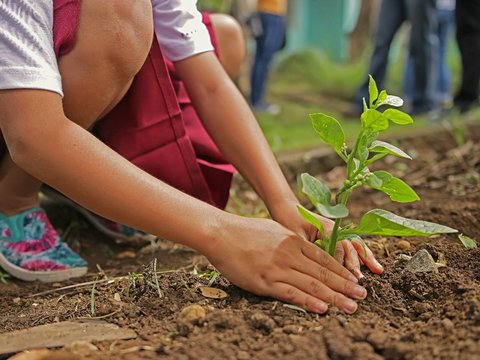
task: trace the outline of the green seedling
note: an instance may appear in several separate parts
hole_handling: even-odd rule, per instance
[[[362,216],[357,226],[342,223],[349,214],[347,203],[349,197],[355,189],[365,185],[383,192],[393,201],[403,203],[418,201],[420,197],[408,184],[384,170],[370,171],[369,166],[388,155],[411,160],[410,156],[402,150],[389,143],[377,140],[378,136],[389,128],[390,124],[405,125],[413,123],[413,119],[407,114],[397,109],[403,105],[403,100],[396,96],[388,95],[384,89],[380,93],[374,80],[370,75],[369,88],[369,104],[363,99],[364,110],[361,116],[361,127],[354,146],[350,151],[345,142],[345,134],[341,125],[335,118],[319,113],[311,114],[310,117],[314,128],[322,140],[333,148],[338,155],[346,164],[346,178],[334,197],[327,185],[318,179],[306,173],[301,174],[302,190],[308,197],[320,215],[334,220],[334,227],[330,234],[326,233],[316,214],[299,205],[298,210],[304,219],[316,227],[322,237],[314,243],[333,256],[337,242],[341,239],[355,240],[365,246],[361,236],[366,235],[399,236],[428,236],[444,233],[454,233],[458,230],[434,223],[404,218],[387,211],[379,209],[370,210]],[[389,107],[382,112],[380,107]]]

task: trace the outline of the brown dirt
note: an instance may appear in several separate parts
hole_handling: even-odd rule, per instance
[[[141,278],[119,279],[110,284],[97,284],[95,288],[95,317],[132,329],[138,333],[138,339],[93,343],[100,349],[85,356],[90,359],[263,359],[376,359],[480,359],[480,249],[465,249],[454,236],[439,236],[433,239],[415,238],[406,239],[388,238],[371,238],[368,243],[387,269],[382,276],[367,274],[368,296],[355,315],[346,315],[331,308],[324,317],[285,307],[282,303],[247,293],[233,286],[220,277],[213,285],[228,292],[228,298],[221,300],[209,299],[202,296],[198,287],[208,284],[208,277],[200,277],[195,273],[208,271],[208,261],[190,250],[160,240],[154,247],[140,249],[115,245],[99,236],[68,209],[50,209],[58,227],[65,229],[70,224],[69,240],[91,262],[91,273],[80,281],[143,273],[148,277],[152,270],[144,267],[154,258],[158,259],[157,269],[181,269],[160,275],[159,284],[164,295],[161,299],[156,288]],[[416,188],[423,200],[412,204],[390,204],[381,193],[365,190],[352,198],[354,220],[366,210],[377,206],[410,217],[438,222],[455,228],[480,241],[480,146],[478,140],[456,148],[450,133],[443,133],[402,142],[402,147],[416,157],[410,162],[388,160],[388,167]],[[0,318],[0,333],[58,321],[91,317],[91,285],[32,297],[35,293],[74,283],[46,285],[9,280],[7,285],[0,283],[2,314]],[[404,263],[398,259],[400,254],[413,255],[418,249],[427,249],[435,259],[447,263],[436,273],[413,274],[403,271]],[[260,206],[252,194],[237,191],[234,203],[261,213]],[[204,317],[186,317],[182,309],[194,304],[199,305],[207,312]],[[333,185],[341,168],[335,168],[322,176]],[[412,246],[408,249],[399,249],[399,240],[407,240]]]

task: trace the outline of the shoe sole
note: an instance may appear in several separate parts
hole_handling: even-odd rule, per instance
[[[26,281],[35,281],[37,280],[46,283],[55,282],[59,282],[67,280],[73,278],[82,276],[86,274],[89,268],[85,267],[80,267],[69,269],[64,270],[48,271],[34,271],[26,270],[20,267],[9,262],[4,255],[0,253],[0,266],[8,273],[14,277]]]

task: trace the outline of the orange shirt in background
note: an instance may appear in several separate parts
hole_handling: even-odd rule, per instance
[[[258,0],[258,4],[257,7],[258,11],[270,13],[277,15],[283,16],[286,14],[287,10],[287,0]]]

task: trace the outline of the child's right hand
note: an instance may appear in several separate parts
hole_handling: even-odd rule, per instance
[[[229,221],[228,226],[223,228],[204,252],[215,267],[233,283],[244,289],[263,296],[270,296],[289,303],[294,304],[313,312],[320,313],[326,312],[329,304],[333,305],[347,313],[354,313],[357,309],[357,303],[351,299],[364,299],[367,294],[366,290],[357,284],[357,278],[326,252],[272,220],[235,217],[234,221]]]

